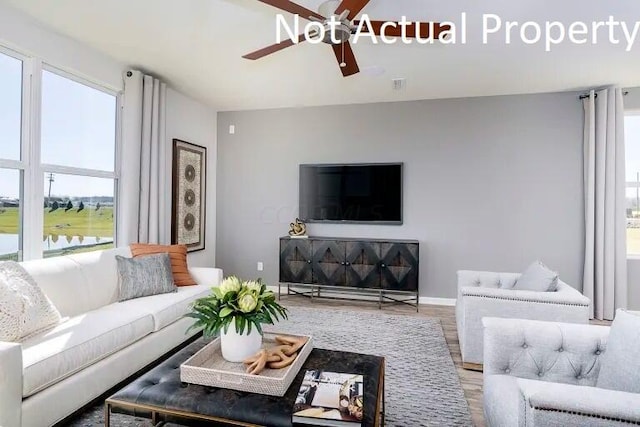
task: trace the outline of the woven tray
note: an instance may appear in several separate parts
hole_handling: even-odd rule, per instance
[[[182,382],[222,388],[281,397],[285,394],[313,348],[312,336],[303,336],[309,339],[301,349],[294,363],[283,369],[271,369],[265,368],[260,375],[250,375],[245,372],[246,366],[242,363],[234,363],[226,361],[222,356],[219,337],[204,347],[180,366],[180,374]],[[270,333],[265,333],[263,337],[263,349],[279,345],[275,340],[276,335],[285,335],[297,337],[297,335]]]

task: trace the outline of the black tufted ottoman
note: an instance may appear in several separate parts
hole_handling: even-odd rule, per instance
[[[183,383],[180,380],[180,364],[193,355],[206,344],[200,339],[177,353],[106,400],[105,405],[105,426],[109,427],[110,412],[127,414],[151,419],[155,423],[173,422],[188,426],[259,426],[292,427],[292,411],[295,399],[306,369],[321,369],[338,372],[345,372],[364,375],[364,414],[363,427],[384,425],[384,357],[317,349],[313,350],[284,397],[276,397]]]

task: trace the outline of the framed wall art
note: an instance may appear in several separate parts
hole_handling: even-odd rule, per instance
[[[206,148],[183,141],[174,138],[173,143],[172,194],[172,215],[171,236],[172,244],[181,244],[186,245],[189,251],[197,251],[205,249],[206,175]]]

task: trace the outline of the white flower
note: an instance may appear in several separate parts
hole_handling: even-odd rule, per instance
[[[223,296],[230,292],[239,292],[242,285],[240,280],[235,276],[231,276],[224,279],[219,288]]]
[[[251,281],[247,281],[244,285],[247,290],[258,293],[260,292],[262,285],[258,282],[253,280]]]
[[[255,309],[258,303],[257,299],[254,294],[250,292],[246,292],[241,295],[238,301],[238,306],[243,313],[249,313]]]

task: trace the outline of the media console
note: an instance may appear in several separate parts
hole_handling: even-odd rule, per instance
[[[317,237],[300,238],[282,237],[280,241],[280,269],[279,292],[282,285],[286,285],[288,295],[295,294],[309,297],[336,298],[330,295],[354,295],[376,297],[380,308],[385,303],[404,303],[418,308],[419,297],[418,280],[419,254],[419,242],[414,240],[388,240]]]

